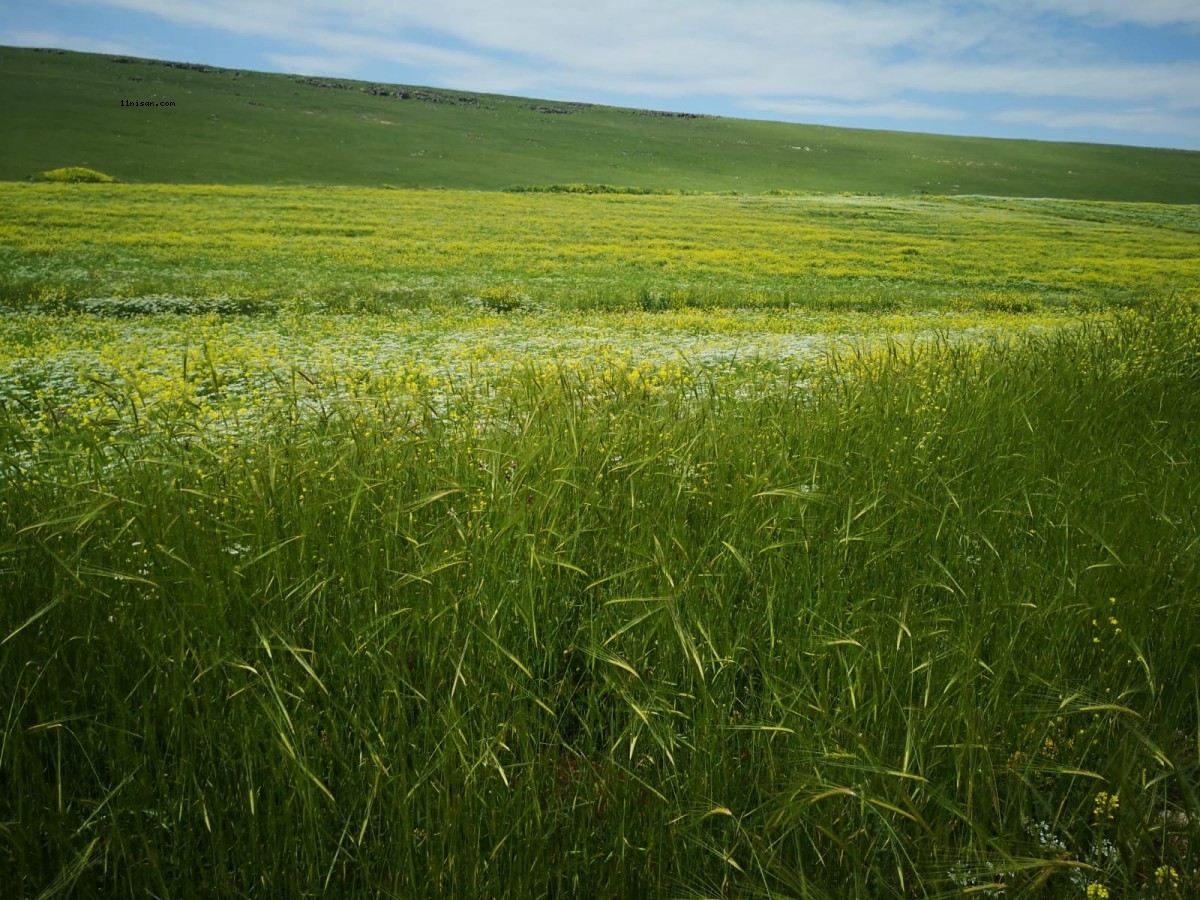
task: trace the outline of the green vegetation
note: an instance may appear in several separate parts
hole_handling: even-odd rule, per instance
[[[1200,801],[1196,798],[1198,571],[1200,328],[1190,305],[1119,314],[1112,322],[990,342],[877,343],[827,361],[746,363],[734,372],[652,390],[610,365],[556,374],[531,364],[481,392],[468,377],[443,390],[415,385],[415,404],[368,381],[313,405],[299,369],[290,412],[259,419],[241,411],[201,429],[154,416],[133,392],[113,398],[120,415],[82,428],[61,418],[32,433],[11,405],[2,426],[0,676],[10,689],[0,742],[4,805],[0,878],[19,896],[55,887],[111,895],[391,894],[398,896],[893,896],[1005,887],[1007,896],[1078,897],[1093,883],[1119,896],[1174,897],[1194,893]],[[193,356],[197,386],[254,403]]]
[[[0,733],[0,881],[22,896],[45,890],[183,896],[227,894],[896,896],[1004,887],[1008,896],[1187,896],[1197,883],[1196,582],[1200,477],[1195,458],[1200,372],[1195,207],[1032,200],[414,192],[385,190],[12,184],[0,189],[5,314],[0,320],[0,679],[13,686]]]
[[[577,194],[612,194],[629,195],[682,194],[686,192],[678,189],[654,188],[619,186],[604,184],[574,183],[570,184],[532,185],[516,185],[505,188],[505,192],[516,193],[554,193]]]
[[[1109,146],[961,138],[705,117],[681,117],[644,111],[332,79],[315,79],[96,55],[0,48],[0,90],[7,129],[0,157],[0,178],[19,181],[56,166],[83,165],[110,172],[124,182],[259,184],[329,184],[500,190],[513,185],[604,184],[651,189],[753,193],[774,190],[911,194],[973,194],[1184,203],[1200,203],[1200,153]],[[175,106],[121,106],[122,101],[171,102]]]
[[[36,180],[47,182],[76,183],[113,183],[115,179],[103,173],[83,167],[65,167],[46,171],[39,174]]]
[[[6,896],[1005,897],[1177,899],[1200,894],[1200,440],[1200,206],[1197,154],[927,137],[664,115],[61,53],[0,50],[9,139],[1,156],[0,289],[0,805],[0,893]],[[97,166],[126,182],[79,187],[57,166]],[[934,194],[1041,194],[1042,200]]]
[[[0,302],[17,309],[85,309],[113,299],[135,311],[144,298],[166,296],[213,305],[222,310],[291,309],[353,312],[454,306],[505,291],[548,309],[800,308],[831,311],[866,310],[1084,311],[1135,303],[1200,284],[1200,211],[1193,206],[967,198],[643,196],[362,189],[120,185],[79,191],[56,185],[0,184]]]

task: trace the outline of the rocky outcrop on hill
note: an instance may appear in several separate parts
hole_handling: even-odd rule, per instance
[[[673,112],[637,109],[633,109],[625,111],[631,114],[644,117],[661,118],[693,119],[714,118],[714,116],[682,112]]]

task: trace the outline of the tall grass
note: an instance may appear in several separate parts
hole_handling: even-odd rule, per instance
[[[631,381],[527,373],[486,403],[464,387],[460,404],[367,427],[350,403],[221,445],[187,432],[149,444],[103,442],[13,476],[26,437],[14,418],[6,427],[0,631],[0,880],[8,895],[265,896],[936,896],[1003,888],[1008,896],[1081,896],[1092,883],[1119,895],[1171,896],[1197,890],[1200,516],[1200,332],[1192,308],[1166,305],[1103,324],[990,343],[887,344],[798,372],[764,390],[724,381],[653,395]]]

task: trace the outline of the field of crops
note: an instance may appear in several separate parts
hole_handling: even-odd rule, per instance
[[[962,198],[505,194],[422,191],[7,184],[0,188],[0,677],[0,881],[16,896],[780,896],[1186,897],[1200,891],[1200,453],[1200,212],[1195,207]]]

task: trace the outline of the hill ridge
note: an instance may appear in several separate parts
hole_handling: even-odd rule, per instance
[[[9,124],[9,139],[0,148],[0,180],[22,180],[48,169],[80,164],[134,182],[258,184],[332,184],[494,190],[545,185],[586,184],[687,191],[757,193],[772,191],[881,193],[886,195],[963,194],[1200,204],[1200,151],[951,136],[807,125],[514,96],[355,79],[257,72],[205,64],[39,48],[0,47],[0,108]],[[171,108],[123,108],[123,99],[172,103]]]

